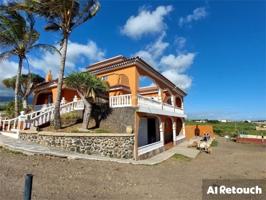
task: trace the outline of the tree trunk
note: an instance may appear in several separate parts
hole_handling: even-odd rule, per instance
[[[23,97],[22,99],[23,109],[25,112],[28,110],[28,101],[27,97]]]
[[[61,61],[61,65],[58,77],[57,91],[57,95],[55,103],[54,121],[54,128],[56,129],[60,129],[61,127],[60,110],[60,105],[62,94],[62,87],[63,83],[64,73],[66,58],[68,42],[68,36],[65,36],[63,43],[62,50]]]
[[[82,130],[83,129],[88,129],[89,119],[90,121],[91,109],[92,111],[91,106],[91,104],[87,102],[86,104],[85,102],[85,110],[83,116]]]
[[[16,117],[19,116],[19,102],[18,95],[20,83],[20,79],[22,68],[23,63],[23,59],[20,55],[19,57],[19,63],[17,73],[16,79],[15,90],[15,115]]]

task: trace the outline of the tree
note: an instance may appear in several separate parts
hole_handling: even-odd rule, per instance
[[[32,93],[35,86],[39,83],[44,82],[45,79],[42,77],[38,75],[33,73],[28,73],[30,74],[22,74],[20,78],[19,77],[20,82],[18,94],[18,96],[20,96],[22,100],[22,103],[24,111],[27,111],[28,109],[28,98],[31,94]],[[16,86],[16,76],[14,76],[10,78],[7,78],[2,81],[5,86],[14,90]]]
[[[58,76],[57,91],[57,95],[55,103],[54,124],[55,129],[61,128],[60,113],[60,103],[62,95],[62,89],[65,67],[67,50],[68,42],[70,35],[73,29],[84,23],[88,20],[95,16],[98,11],[100,7],[100,3],[96,0],[26,0],[22,3],[17,5],[18,8],[32,12],[44,17],[48,20],[45,30],[50,31],[59,31],[61,35],[60,48],[61,46],[61,65]]]
[[[69,87],[75,89],[83,101],[85,106],[85,111],[84,111],[82,127],[83,129],[87,129],[91,113],[92,108],[92,104],[95,100],[95,98],[98,94],[103,93],[107,90],[107,86],[102,80],[91,74],[87,72],[77,72],[70,74],[65,80],[65,84]]]
[[[15,89],[15,116],[19,115],[18,97],[20,82],[21,73],[24,59],[27,59],[27,54],[32,50],[40,48],[45,50],[54,51],[59,51],[55,47],[45,44],[36,44],[39,38],[39,34],[34,28],[35,21],[31,13],[26,12],[22,16],[18,11],[12,10],[10,6],[0,6],[0,45],[4,51],[0,54],[0,60],[7,59],[15,55],[18,59],[18,66],[14,91]]]

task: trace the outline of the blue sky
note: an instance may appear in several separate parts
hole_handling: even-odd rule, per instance
[[[101,0],[102,8],[95,18],[75,30],[71,35],[67,63],[67,73],[77,70],[82,70],[90,63],[120,54],[127,56],[139,55],[154,66],[158,70],[175,83],[186,90],[188,94],[185,100],[185,108],[189,118],[232,119],[266,119],[266,20],[266,1],[166,1],[132,1],[112,0]],[[38,54],[31,54],[30,61],[32,70],[43,75],[50,69],[56,78],[59,62],[57,56],[42,52]],[[53,44],[59,41],[59,35],[42,31],[45,21],[37,19],[37,28],[41,33],[40,42]],[[16,67],[16,60],[12,59],[1,64],[0,72],[2,79],[15,73]],[[4,95],[11,95],[9,91],[0,86],[0,92]]]

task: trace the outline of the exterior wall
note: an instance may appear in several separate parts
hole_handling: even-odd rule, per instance
[[[96,76],[101,77],[107,77],[107,80],[106,80],[110,87],[112,86],[119,85],[124,85],[129,87],[132,95],[133,97],[137,95],[138,82],[139,76],[136,66],[131,66],[126,68],[115,70],[111,72],[100,74]],[[133,105],[136,105],[136,98],[133,98],[132,101],[133,101]],[[108,94],[111,96],[115,94],[113,93]]]
[[[101,121],[100,126],[100,128],[110,130],[112,130],[112,132],[121,133],[126,133],[127,126],[133,127],[131,128],[134,129],[134,125],[135,115],[136,109],[131,107],[125,108],[127,107],[123,108],[113,108],[110,115],[107,118],[107,119]],[[92,127],[95,125],[94,122],[94,120],[91,120],[89,126]]]
[[[60,148],[69,151],[86,154],[93,154],[110,157],[118,158],[131,159],[133,158],[134,140],[134,134],[110,134],[112,133],[104,134],[87,134],[89,133],[84,134],[66,133],[44,133],[40,134],[37,133],[21,132],[19,136],[22,140],[33,142],[43,145],[47,146]]]
[[[190,139],[194,137],[195,135],[195,131],[197,131],[196,129],[198,128],[198,130],[200,136],[204,136],[204,134],[209,133],[211,137],[214,137],[215,136],[213,131],[213,127],[210,125],[186,125],[185,127],[186,135],[186,139]]]
[[[68,88],[63,88],[62,93],[62,97],[64,97],[67,102],[69,102],[73,101],[74,96],[76,95],[78,97],[79,96],[75,90],[67,89]]]

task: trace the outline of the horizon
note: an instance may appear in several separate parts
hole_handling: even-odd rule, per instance
[[[266,34],[265,27],[266,21],[265,9],[266,1],[221,2],[203,1],[174,2],[170,1],[129,1],[127,7],[119,10],[120,1],[100,1],[102,6],[101,10],[94,18],[73,31],[70,40],[66,70],[65,76],[75,70],[82,70],[89,64],[121,54],[127,57],[138,55],[178,86],[186,90],[188,95],[185,99],[185,110],[189,119],[207,119],[252,120],[261,120],[266,119],[266,65],[265,54]],[[59,64],[59,59],[55,55],[45,52],[31,53],[29,61],[32,71],[43,76],[51,69],[55,79]],[[3,87],[2,79],[15,75],[17,63],[15,58],[0,63],[0,92],[2,96],[12,96],[12,91]],[[36,18],[36,28],[41,34],[40,43],[56,44],[60,38],[58,34],[43,31],[44,20]]]

